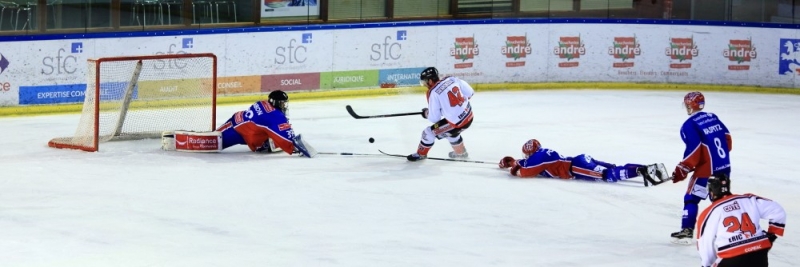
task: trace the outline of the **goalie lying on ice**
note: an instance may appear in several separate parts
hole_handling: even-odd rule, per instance
[[[644,176],[648,181],[653,181],[654,175],[659,180],[663,180],[665,173],[663,169],[663,164],[646,165],[629,163],[623,166],[619,166],[594,159],[588,155],[583,154],[573,157],[564,157],[554,150],[542,148],[538,140],[532,138],[521,147],[525,158],[517,160],[509,156],[504,157],[499,164],[499,168],[509,168],[512,175],[525,178],[542,177],[596,181],[615,182],[640,176]]]
[[[307,157],[312,157],[316,155],[316,151],[302,139],[300,135],[295,135],[286,115],[288,108],[288,96],[284,91],[277,90],[270,93],[267,101],[258,101],[245,110],[237,112],[227,121],[216,130],[208,132],[171,131],[162,133],[162,149],[189,152],[217,152],[235,145],[247,145],[253,152],[276,152],[283,151],[289,154],[298,152]]]

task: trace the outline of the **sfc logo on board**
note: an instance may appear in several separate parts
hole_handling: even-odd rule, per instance
[[[781,45],[779,63],[779,69],[778,71],[780,75],[800,75],[800,39],[781,39],[780,42]]]

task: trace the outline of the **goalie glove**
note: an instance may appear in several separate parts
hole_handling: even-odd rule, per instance
[[[679,163],[675,168],[675,169],[672,174],[673,179],[673,183],[677,183],[686,179],[688,175],[688,174],[691,170],[686,166],[682,164]]]
[[[511,175],[516,176],[518,176],[518,173],[521,168],[521,166],[515,162],[515,164],[511,167],[510,171]]]
[[[300,152],[303,156],[310,158],[311,158],[317,155],[318,153],[313,147],[302,139],[302,136],[298,134],[293,138],[292,139],[294,146],[296,151]]]
[[[509,156],[505,156],[507,157],[502,158],[498,165],[500,169],[501,168],[509,168],[514,166],[517,165],[516,161],[513,157]]]

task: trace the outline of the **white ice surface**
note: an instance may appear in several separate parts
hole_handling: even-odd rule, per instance
[[[242,145],[217,154],[168,153],[160,150],[159,139],[103,143],[97,153],[47,148],[49,138],[73,134],[80,115],[72,115],[0,118],[4,135],[0,140],[0,266],[192,266],[658,266],[700,266],[695,246],[670,245],[668,234],[679,229],[685,182],[646,188],[632,184],[612,184],[546,179],[515,179],[492,164],[429,161],[410,163],[399,157],[322,155],[313,159],[251,153]],[[520,156],[522,144],[531,137],[565,155],[587,154],[615,164],[664,162],[670,171],[681,158],[684,146],[677,131],[687,117],[681,105],[682,92],[620,91],[577,91],[478,92],[473,99],[475,122],[463,135],[472,159],[496,162],[504,155]],[[800,96],[721,93],[706,93],[706,110],[718,114],[733,133],[733,192],[756,193],[780,202],[789,214],[785,237],[779,239],[771,253],[771,266],[797,266],[800,259],[800,166],[796,155],[800,144]],[[378,149],[404,155],[415,151],[421,131],[430,123],[418,116],[355,120],[343,108],[350,103],[358,113],[371,114],[417,111],[426,104],[423,95],[399,96],[290,103],[291,123],[318,151],[376,153]],[[248,105],[220,106],[218,123]],[[451,146],[441,139],[431,151],[431,156],[445,158]]]

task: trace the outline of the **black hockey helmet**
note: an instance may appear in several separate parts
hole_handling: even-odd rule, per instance
[[[268,97],[268,102],[275,108],[281,110],[284,114],[287,112],[288,108],[288,95],[284,92],[280,90],[275,90],[270,93]]]
[[[427,86],[427,81],[429,80],[433,80],[431,81],[435,82],[439,81],[439,74],[438,70],[434,67],[429,67],[425,69],[420,73],[420,82],[423,86]]]
[[[711,200],[713,201],[723,197],[731,194],[730,189],[730,181],[729,177],[725,174],[719,174],[709,177],[707,186],[709,191]]]

